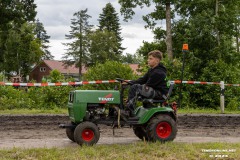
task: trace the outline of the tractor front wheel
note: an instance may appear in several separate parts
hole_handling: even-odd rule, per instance
[[[168,115],[162,115],[160,114],[153,118],[152,118],[148,124],[147,129],[147,133],[149,140],[149,141],[153,141],[153,142],[157,141],[164,142],[168,141],[172,141],[175,139],[177,132],[177,128],[176,123],[174,119]]]
[[[100,133],[98,128],[97,125],[91,122],[84,122],[79,124],[78,124],[76,128],[75,127],[74,136],[74,140],[80,145],[84,145],[82,144],[88,145],[92,145],[97,143],[100,137]]]
[[[137,126],[139,127],[133,127],[134,134],[139,138],[139,139],[144,140],[144,139],[148,141],[148,137],[145,130],[144,129],[144,128]]]

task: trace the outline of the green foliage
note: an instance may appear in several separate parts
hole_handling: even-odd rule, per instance
[[[116,13],[115,9],[112,5],[111,3],[107,3],[105,7],[103,8],[102,12],[99,17],[98,22],[99,20],[99,30],[104,31],[112,32],[115,36],[117,41],[116,40],[117,45],[115,49],[112,51],[116,54],[120,55],[124,49],[124,48],[121,47],[121,43],[123,39],[121,36],[121,28],[120,26],[118,14]]]
[[[135,13],[133,9],[137,8],[138,7],[142,8],[145,7],[149,8],[153,6],[154,8],[155,9],[150,9],[150,13],[147,14],[142,16],[144,21],[148,24],[144,27],[152,29],[153,33],[155,34],[155,38],[158,38],[158,40],[163,40],[164,38],[166,43],[167,49],[167,53],[170,60],[174,59],[173,58],[172,43],[172,28],[171,23],[174,16],[174,14],[171,9],[171,5],[174,5],[176,2],[176,0],[157,0],[159,1],[153,0],[154,1],[148,0],[137,0],[133,1],[129,0],[119,0],[118,2],[121,6],[120,12],[124,15],[124,19],[127,20],[132,18],[132,17]],[[160,27],[156,27],[156,24],[157,26],[159,20],[163,20],[164,18],[166,21],[166,32]]]
[[[90,33],[93,26],[89,24],[89,20],[91,17],[91,16],[87,14],[88,9],[84,9],[86,10],[81,10],[73,14],[74,17],[75,18],[71,19],[71,30],[68,35],[65,35],[66,39],[71,40],[73,40],[71,42],[63,44],[66,45],[68,47],[67,51],[64,56],[63,59],[65,59],[64,61],[66,64],[71,65],[75,64],[77,67],[82,68],[82,64],[85,63],[87,63],[87,54],[89,47],[89,42],[90,42],[88,38],[89,33]],[[80,77],[82,73],[79,73],[79,75]]]
[[[124,63],[133,64],[139,64],[143,62],[143,57],[139,56],[135,54],[134,55],[127,53],[126,55],[122,55],[121,57],[121,61]]]
[[[48,49],[49,49],[49,46],[47,45],[49,42],[50,36],[48,36],[46,30],[44,28],[43,23],[40,22],[38,18],[35,23],[36,27],[35,28],[35,32],[37,37],[41,42],[42,46],[41,44],[41,48],[44,53],[41,59],[45,60],[49,60],[54,58],[53,57]]]
[[[36,11],[35,10],[37,6],[34,4],[34,0],[15,1],[3,0],[2,2],[1,0],[0,11],[0,15],[2,15],[0,18],[0,67],[0,71],[5,70],[6,70],[5,67],[8,67],[8,64],[4,64],[4,63],[7,58],[4,58],[8,52],[8,48],[6,44],[9,39],[10,34],[11,30],[15,30],[19,32],[22,25],[26,23],[26,22],[33,21],[36,15]],[[18,35],[15,35],[17,39],[18,39]],[[16,54],[16,49],[15,52]],[[14,59],[16,58],[15,56]]]
[[[10,30],[9,31],[8,38],[6,39],[5,48],[6,46],[5,52],[6,50],[5,56],[5,60],[3,64],[6,73],[10,73],[12,72],[19,73],[24,76],[28,75],[31,70],[31,68],[33,64],[39,61],[43,53],[40,48],[41,46],[40,42],[35,38],[33,33],[34,27],[33,25],[27,23],[23,23],[20,28],[16,29],[14,28]]]
[[[0,82],[3,82],[5,80],[5,76],[1,73],[0,74]]]
[[[149,42],[143,41],[143,45],[137,50],[137,54],[144,57],[146,59],[147,59],[148,53],[151,51],[155,50],[159,50],[163,53],[167,52],[166,51],[166,45],[164,41],[159,41]]]
[[[105,29],[105,30],[102,31],[98,30],[89,34],[90,45],[89,49],[88,60],[89,65],[92,66],[96,64],[97,63],[104,63],[107,61],[116,61],[120,59],[120,55],[118,54],[116,54],[116,50],[118,50],[118,41],[116,35],[115,36],[114,32],[111,32]]]
[[[239,35],[235,33],[239,32],[239,10],[240,4],[238,0],[228,1],[182,1],[174,1],[175,5],[175,14],[177,13],[180,17],[176,20],[173,21],[172,29],[174,58],[172,62],[165,58],[163,62],[168,70],[168,79],[172,80],[181,79],[182,55],[182,43],[189,43],[190,52],[186,53],[184,76],[183,80],[189,80],[215,82],[223,81],[230,84],[234,83],[239,84],[239,62],[240,58],[238,41],[234,39],[239,39]],[[196,85],[183,84],[182,89],[182,94],[183,98],[182,103],[182,107],[205,108],[211,108],[215,109],[219,107],[220,87],[219,85]],[[149,51],[156,49],[155,46],[159,45],[160,50],[164,50],[164,46],[160,46],[165,33],[160,30],[154,30],[155,38],[160,41],[150,43],[146,43],[137,51],[142,55],[146,56]],[[240,94],[238,87],[226,87],[225,96],[226,94],[225,103],[229,106],[228,104],[238,103],[238,98]],[[137,6],[145,5],[144,1],[138,0],[140,1],[120,1],[125,12],[131,15],[131,10]],[[153,19],[158,16],[155,11],[144,17],[147,23],[148,22],[149,26],[154,26],[157,19]],[[179,98],[180,85],[175,85],[172,97],[174,100]]]
[[[114,80],[117,78],[128,79],[126,80],[134,79],[134,75],[132,70],[129,66],[129,65],[114,61],[109,61],[102,64],[99,63],[95,66],[91,68],[90,68],[84,76],[84,80],[89,80],[87,81],[94,80]],[[108,85],[102,84],[96,84],[98,85],[85,86],[89,89],[113,89],[116,84],[106,84]]]
[[[18,90],[11,86],[0,86],[0,110],[13,109],[17,109],[26,108],[30,109],[35,104],[33,100],[29,98],[26,94],[25,88],[21,88]]]
[[[49,79],[50,78],[52,83],[61,82],[63,82],[64,78],[64,76],[59,72],[61,71],[59,71],[55,69],[56,70],[52,70],[50,73]]]
[[[24,87],[16,88],[9,86],[4,86],[0,87],[0,110],[22,109],[47,109],[62,108],[66,108],[67,103],[68,99],[68,95],[69,93],[73,88],[69,86],[48,87],[32,87],[28,88],[28,89]]]
[[[74,88],[67,86],[60,86],[56,87],[42,87],[38,88],[32,87],[34,88],[29,88],[28,93],[29,97],[35,101],[35,104],[37,104],[37,106],[33,106],[33,108],[44,109],[63,108],[65,108],[67,104],[68,96],[69,92]]]
[[[232,97],[226,107],[227,110],[230,111],[236,111],[240,110],[240,101],[239,97],[234,97],[233,99]]]
[[[34,0],[30,0],[18,1],[10,1],[2,0],[1,3],[0,9],[1,11],[1,15],[6,15],[1,17],[1,24],[5,24],[12,21],[20,23],[23,21],[29,21],[34,19],[36,14],[35,8],[37,7],[35,3],[34,5]]]

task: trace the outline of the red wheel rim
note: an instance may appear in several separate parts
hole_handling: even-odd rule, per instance
[[[91,141],[94,137],[94,132],[90,129],[84,129],[82,133],[82,136],[83,140],[87,141]]]
[[[157,126],[156,131],[157,135],[159,135],[157,136],[161,138],[165,138],[169,137],[172,131],[171,125],[169,123],[165,122],[160,122]]]

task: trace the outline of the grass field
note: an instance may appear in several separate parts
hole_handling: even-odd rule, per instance
[[[61,109],[58,108],[50,110],[43,109],[45,110],[29,109],[20,109],[6,110],[2,110],[1,109],[0,114],[66,114],[67,116],[67,109]],[[195,109],[189,108],[187,109],[178,109],[178,113],[181,114],[221,114],[220,108],[219,110],[209,109]],[[224,114],[240,114],[240,110],[236,111],[231,111],[225,110]]]
[[[0,150],[0,154],[1,160],[9,160],[13,159],[26,160],[93,160],[124,160],[122,159],[131,160],[182,160],[190,160],[221,159],[240,159],[240,143],[236,144],[232,143],[181,143],[171,142],[163,144],[159,143],[154,143],[136,142],[138,143],[123,145],[98,145],[87,147],[89,146],[62,148],[53,148],[49,149],[45,148],[35,149],[22,149],[16,148],[8,150]]]

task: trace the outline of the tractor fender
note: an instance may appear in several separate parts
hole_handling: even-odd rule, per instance
[[[175,115],[173,110],[172,108],[164,107],[160,107],[148,109],[142,108],[144,107],[139,107],[138,111],[137,111],[139,118],[140,116],[139,120],[139,124],[143,124],[147,123],[150,119],[156,115],[161,114],[166,114],[170,115],[176,122],[176,115]]]

